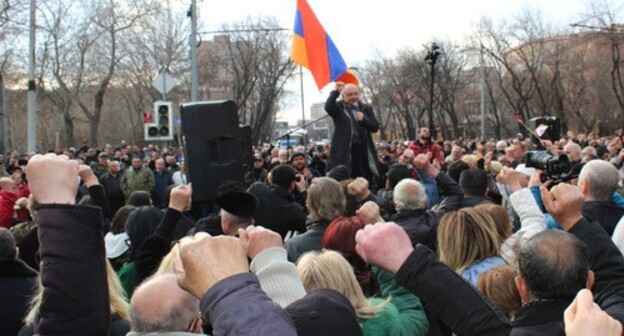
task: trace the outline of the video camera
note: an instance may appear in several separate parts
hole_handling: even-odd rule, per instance
[[[544,150],[538,150],[534,151],[529,151],[526,153],[525,162],[526,167],[530,167],[544,171],[546,181],[547,180],[552,180],[555,184],[568,181],[577,177],[571,174],[572,164],[566,155],[555,156]]]
[[[571,173],[572,168],[572,164],[567,155],[561,155],[557,156],[548,152],[540,140],[549,140],[553,142],[560,139],[560,120],[556,117],[540,117],[529,119],[529,126],[536,131],[532,135],[534,150],[528,151],[525,157],[525,163],[526,167],[530,167],[544,171],[544,176],[546,180],[551,180],[556,184],[568,181],[578,177]],[[536,130],[543,126],[548,127],[540,133]]]

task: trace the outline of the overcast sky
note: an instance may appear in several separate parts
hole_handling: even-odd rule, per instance
[[[474,0],[470,1],[454,0],[415,1],[403,0],[385,0],[379,1],[363,0],[308,0],[309,4],[343,56],[348,65],[356,66],[365,62],[375,50],[381,50],[385,55],[390,55],[397,50],[406,47],[419,48],[424,44],[434,40],[452,40],[461,44],[464,37],[473,31],[474,24],[484,15],[496,22],[500,20],[513,18],[525,8],[540,10],[544,19],[556,26],[566,26],[571,23],[579,21],[587,10],[587,0]],[[205,29],[217,29],[221,24],[241,21],[250,16],[271,16],[277,18],[283,27],[292,29],[297,0],[204,0],[198,3],[199,18]],[[304,93],[307,111],[312,103],[323,101],[331,89],[332,83],[319,92],[309,73],[304,75]],[[297,92],[297,97],[280,117],[292,123],[301,118],[301,110],[299,94],[299,81],[297,80],[288,88]]]

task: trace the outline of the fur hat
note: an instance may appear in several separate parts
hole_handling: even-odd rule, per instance
[[[254,217],[256,209],[258,205],[258,199],[253,195],[245,191],[229,191],[217,197],[215,203],[221,208],[231,214],[239,217],[246,218]]]

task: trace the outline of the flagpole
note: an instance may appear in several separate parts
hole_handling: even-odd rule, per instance
[[[303,66],[299,65],[300,85],[301,104],[302,114],[302,126],[305,125],[305,113],[304,94],[303,75],[302,71],[302,67]]]

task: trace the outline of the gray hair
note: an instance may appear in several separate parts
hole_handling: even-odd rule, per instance
[[[425,190],[421,183],[411,178],[406,178],[399,182],[394,189],[393,200],[395,207],[398,212],[401,212],[425,209],[427,204],[427,198]]]
[[[609,162],[601,160],[591,160],[584,165],[579,176],[579,185],[586,182],[589,186],[589,191],[588,195],[598,201],[609,201],[614,193],[617,189],[619,180],[619,175],[617,169]]]
[[[597,157],[597,152],[595,148],[596,147],[591,146],[587,146],[583,148],[581,152],[584,155],[589,155]]]
[[[311,219],[316,221],[321,220],[326,220],[330,221],[340,216],[344,215],[346,204],[346,197],[340,184],[334,179],[326,177],[314,178],[308,190],[308,194],[306,200],[306,206],[309,211]]]
[[[565,145],[564,150],[568,149],[570,155],[576,154],[580,155],[582,150],[582,148],[577,144],[573,142],[570,142]]]
[[[247,218],[238,216],[231,213],[223,209],[221,209],[220,213],[221,217],[223,217],[229,220],[236,229],[241,228],[245,228],[253,223],[253,217]]]

